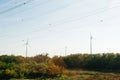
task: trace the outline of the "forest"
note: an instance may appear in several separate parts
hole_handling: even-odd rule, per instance
[[[56,56],[52,57],[52,58],[47,55],[49,54],[43,54],[37,55],[33,57],[13,56],[15,55],[1,55],[0,58],[0,78],[1,80],[18,79],[30,79],[45,80],[64,80],[66,79],[65,76],[71,76],[73,74],[73,70],[83,70],[92,71],[114,73],[119,74],[120,72],[120,54],[118,53],[111,53],[87,54],[83,54],[77,53],[79,54],[73,54],[65,56]],[[70,80],[81,80],[80,78],[78,79],[67,79]],[[120,79],[120,75],[117,75],[118,79],[118,80]],[[109,80],[107,79],[101,79],[104,80]],[[88,80],[86,79],[81,79],[84,80]],[[99,79],[95,79],[93,80],[97,80]],[[86,73],[89,74],[89,73],[90,72]],[[117,80],[116,78],[115,80]],[[58,78],[59,76],[59,79]],[[62,79],[61,78],[62,76]]]

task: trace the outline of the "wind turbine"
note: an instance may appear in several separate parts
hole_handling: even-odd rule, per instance
[[[28,38],[26,41],[24,40],[21,41],[25,42],[25,56],[27,59],[28,51],[28,45],[29,43]]]
[[[90,34],[90,54],[92,54],[92,40],[93,38],[91,32]]]
[[[29,44],[28,40],[28,38],[25,44],[26,46],[26,57],[27,59],[28,51],[28,42]]]
[[[65,57],[67,54],[67,46],[65,46]]]

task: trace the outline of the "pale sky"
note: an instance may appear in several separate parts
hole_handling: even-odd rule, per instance
[[[48,56],[61,55],[65,55],[65,46],[67,46],[67,56],[68,54],[79,53],[89,53],[90,31],[93,37],[93,53],[114,52],[120,52],[120,0],[0,0],[0,55],[6,54],[10,55],[12,54],[25,56],[25,42],[28,38],[29,42],[28,51],[28,56],[34,56],[38,54],[44,53],[48,53],[50,55]]]

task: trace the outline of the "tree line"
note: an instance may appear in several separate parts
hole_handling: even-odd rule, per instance
[[[8,79],[7,80],[12,78],[19,79],[23,78],[26,79],[33,79],[41,77],[43,78],[56,77],[58,75],[59,75],[63,74],[64,68],[64,64],[65,66],[63,59],[61,57],[57,57],[57,56],[52,58],[48,57],[47,53],[46,55],[39,54],[41,55],[38,55],[34,57],[29,57],[25,58],[27,57],[18,56],[10,55],[11,56],[5,55],[0,56],[0,79],[4,80]],[[57,60],[58,62],[55,61]]]
[[[101,54],[74,54],[66,56],[63,58],[65,63],[67,66],[67,68],[73,69],[77,68],[75,69],[84,69],[99,70],[111,70],[116,71],[114,70],[119,71],[120,71],[120,54],[118,53],[114,54],[116,53],[103,53]]]
[[[120,55],[119,53],[113,54],[115,53],[105,53],[101,54],[73,54],[65,56],[56,56],[52,57],[52,58],[47,55],[49,54],[42,55],[42,54],[34,56],[35,57],[25,57],[21,56],[7,55],[1,55],[0,58],[0,79],[7,80],[12,78],[19,79],[24,78],[29,79],[33,79],[41,77],[44,78],[53,78],[58,76],[64,74],[66,69],[79,69],[96,70],[105,70],[120,71]]]

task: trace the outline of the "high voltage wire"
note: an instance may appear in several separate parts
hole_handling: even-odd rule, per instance
[[[29,0],[25,2],[15,6],[6,10],[0,12],[1,14],[5,13],[9,11],[17,8],[28,3],[29,2],[33,0]],[[61,8],[56,8],[55,11],[58,9],[59,9]],[[49,11],[46,13],[49,14]],[[61,7],[64,8],[66,7]],[[48,0],[48,1],[49,1],[50,0]],[[67,6],[68,6],[68,5],[67,4]],[[104,8],[103,7],[103,9],[104,9]],[[25,10],[24,9],[24,11],[25,11]],[[54,10],[53,9],[53,11],[54,11]],[[42,14],[42,16],[43,16],[43,15]],[[70,16],[70,18],[71,18],[71,17]],[[64,20],[65,20],[65,19],[64,18]],[[62,21],[63,21],[63,20],[62,19]],[[68,21],[69,21],[69,20],[68,19]]]
[[[8,0],[5,4],[5,2],[0,5],[0,12],[4,11],[2,10],[5,9],[5,10],[8,9],[9,5],[10,5],[15,1],[13,0],[9,1]]]
[[[58,7],[54,9],[48,11],[38,16],[40,17],[41,16],[42,17],[47,15],[51,15],[50,14],[64,9],[70,6],[72,4],[68,4],[61,7]],[[33,9],[34,8],[40,6],[44,4],[50,2],[50,0],[48,0],[42,3],[38,4],[39,5],[34,7],[33,5],[33,7],[28,9],[29,10]],[[31,18],[33,17],[31,17],[26,20],[29,21],[30,21],[36,18],[36,17]],[[74,4],[78,2],[79,1],[75,2],[77,1],[73,1],[70,3]],[[22,22],[27,22],[23,19],[21,19]],[[25,11],[21,11],[21,13],[26,11],[28,10],[23,10]],[[20,15],[18,14],[20,13],[16,14],[14,15]],[[10,14],[9,16],[11,16]],[[7,15],[7,17],[8,17],[8,16]],[[37,18],[38,18],[38,17],[37,16]],[[40,4],[41,4],[41,5],[40,5]]]
[[[91,11],[91,12],[95,12],[95,13],[90,13],[90,12],[88,12],[89,14],[86,15],[81,17],[80,17],[76,19],[70,19],[70,20],[66,20],[66,21],[61,20],[60,22],[57,22],[57,24],[54,23],[50,23],[50,25],[53,25],[52,27],[49,27],[50,28],[56,27],[60,25],[63,25],[63,24],[70,23],[70,22],[75,22],[75,21],[82,20],[82,19],[88,18],[88,17],[94,16],[99,14],[108,11],[114,8],[116,8],[116,7],[120,7],[120,5],[119,6],[114,6],[115,7],[105,8],[105,7],[104,8],[96,9],[97,10]],[[40,31],[40,30],[38,30],[36,32]],[[99,10],[101,10],[99,11]],[[95,11],[96,11],[96,12]],[[49,24],[48,24],[49,25]],[[55,24],[55,25],[54,24]],[[34,31],[35,32],[35,31]]]
[[[2,11],[0,11],[0,14],[4,14],[8,12],[18,8],[23,6],[31,2],[32,1],[34,0],[28,0],[24,2],[16,5],[12,7]]]
[[[19,15],[19,14],[27,11],[39,6],[41,6],[45,4],[50,2],[50,0],[46,0],[46,1],[39,3],[38,4],[33,6],[30,8],[19,12],[14,14],[15,15]],[[13,7],[0,12],[0,14],[3,14],[8,12],[12,10],[22,6],[28,4],[28,2],[24,2],[20,4]],[[11,16],[13,15],[8,15]],[[32,0],[28,0],[30,1]],[[43,16],[43,15],[42,14],[42,16]],[[7,15],[7,17],[8,17],[8,16]]]
[[[4,7],[14,1],[15,0],[10,0],[4,3],[2,3],[1,2],[0,7]]]
[[[115,8],[120,7],[120,5],[118,6],[114,6],[109,8],[105,7],[98,9],[88,12],[86,13],[90,13],[89,14],[79,17],[76,18],[72,17],[66,18],[69,20],[63,19],[56,22],[55,26],[60,25],[61,25],[72,22],[78,21],[92,16],[96,16],[97,15],[105,12]],[[91,13],[92,12],[94,13]],[[72,19],[73,18],[75,19]]]
[[[71,4],[69,3],[61,7],[58,7],[52,10],[48,11],[47,12],[42,14],[43,15],[39,15],[39,17],[42,16],[42,17],[46,15],[50,15],[50,14],[64,9],[69,7]],[[70,2],[73,4],[78,3],[75,1]],[[37,18],[38,18],[38,17],[37,16]]]
[[[39,18],[41,15],[42,17],[49,14],[50,16],[50,14],[55,12],[66,8],[70,6],[72,4],[68,4],[61,7],[58,7],[49,11],[47,11],[44,13],[40,15],[39,14]],[[26,10],[24,10],[20,12],[17,14],[14,15],[19,15],[19,13],[22,13],[32,9],[36,7],[41,6],[45,4],[50,2],[50,0],[48,0],[46,1],[33,6],[30,8]],[[73,4],[78,3],[75,1],[70,2]],[[31,18],[28,19],[31,20]],[[34,19],[36,18],[35,16]],[[11,15],[10,14],[10,16],[11,16]],[[37,18],[38,18],[38,17],[37,16]],[[33,19],[33,18],[32,17],[32,19]]]
[[[51,24],[50,22],[50,24],[54,26],[50,27],[46,29],[44,29],[44,30],[48,30],[49,29],[57,26],[66,24],[67,23],[73,22],[87,18],[93,16],[97,15],[110,10],[117,7],[120,7],[120,5],[118,6],[116,6],[108,8],[104,7],[104,8],[97,9],[93,11],[88,12],[85,16],[82,16],[76,19],[74,18],[75,19],[71,19],[72,17],[66,19],[68,20],[62,21],[64,20],[59,20],[61,21],[57,22],[57,24],[55,23]],[[55,10],[53,10],[49,12],[46,13],[48,14],[42,14],[44,15],[51,14],[49,13],[54,13],[56,11],[59,11],[60,8],[58,8]],[[26,35],[31,34],[36,32],[43,31],[41,30],[36,30],[38,31],[33,31],[29,33]],[[65,7],[61,7],[61,9],[63,9],[67,7],[68,6],[63,6]],[[19,35],[16,36],[17,35],[13,36],[13,38],[18,37],[19,37]],[[20,36],[23,36],[27,34],[23,34],[21,35]],[[55,24],[56,24],[55,26],[54,24]],[[15,7],[15,9],[16,9],[16,8]],[[13,10],[13,9],[12,8],[12,10]],[[57,10],[57,9],[58,9],[59,10]],[[92,12],[92,13],[91,14],[91,12]],[[8,37],[8,39],[9,39],[9,38]]]
[[[31,33],[25,34],[27,33],[20,35],[16,35],[12,36],[12,38],[16,38],[17,37],[26,35],[38,32],[46,30],[45,28],[44,30],[43,28],[42,30],[40,28],[40,30],[39,29],[35,30],[30,32]],[[59,25],[63,25],[63,23],[59,24],[58,24],[54,26],[54,24],[51,28],[48,23],[48,27],[45,27],[48,29],[47,30],[52,28],[58,26]],[[85,18],[80,18],[83,19]],[[93,16],[94,16],[94,15],[93,14]],[[85,17],[86,19],[86,16]],[[88,16],[87,15],[87,17],[88,17]],[[67,23],[68,23],[68,22],[67,21]],[[65,23],[64,22],[64,24],[65,24]],[[52,25],[52,24],[51,23],[51,25]]]
[[[97,10],[91,11],[91,12],[88,12],[89,14],[86,15],[82,17],[80,17],[76,19],[71,19],[67,21],[63,21],[63,22],[62,21],[58,22],[59,24],[54,25],[55,23],[52,24],[50,23],[51,25],[54,25],[54,26],[48,28],[48,27],[45,27],[49,29],[49,28],[52,28],[58,26],[58,25],[62,25],[66,23],[73,22],[78,20],[82,20],[83,19],[91,16],[94,16],[101,13],[105,12],[112,9],[117,7],[120,7],[120,5],[119,6],[113,6],[114,7],[106,8],[105,6],[104,8],[96,9]],[[35,32],[38,32],[42,30],[38,30],[38,29],[36,31],[32,31],[30,33],[35,33]],[[94,12],[94,13],[91,13],[91,12]],[[62,23],[61,23],[62,22]],[[48,25],[48,24],[47,24]],[[45,30],[46,30],[46,29]]]
[[[102,13],[110,10],[114,8],[120,7],[120,5],[118,6],[116,6],[108,8],[104,7],[104,8],[97,9],[93,11],[88,12],[86,15],[79,17],[76,18],[72,17],[67,18],[67,21],[66,19],[62,20],[60,20],[56,23],[57,22],[53,23],[49,23],[54,26],[51,27],[47,26],[49,27],[45,27],[48,29],[44,29],[44,30],[48,30],[49,29],[57,26],[66,24],[67,23],[78,21],[92,16],[95,16]],[[59,11],[59,9],[63,9],[67,7],[68,6],[64,6],[64,7],[53,9],[55,10],[49,11],[45,14],[41,15],[41,16],[45,15],[56,12],[57,11]],[[23,34],[19,36],[22,36],[30,34],[37,32],[42,31],[42,30],[38,30],[37,28],[37,31],[31,31],[31,32],[27,34]],[[15,9],[13,6],[13,9],[11,7],[11,11],[12,10],[16,9],[24,5],[19,6],[21,5],[18,5],[18,7],[17,5]],[[17,35],[13,36],[13,38],[20,37],[18,36],[20,35]],[[9,12],[9,10],[6,12],[5,13]],[[3,12],[2,14],[4,14]],[[24,4],[24,3],[23,2],[23,4]],[[1,13],[0,12],[0,14],[1,14]],[[72,19],[71,20],[71,18],[72,18]],[[74,19],[73,20],[73,18],[74,18]],[[48,24],[47,23],[47,25],[48,25]],[[54,24],[55,24],[56,25],[54,25]]]
[[[118,6],[116,6],[108,8],[103,8],[97,9],[93,11],[90,12],[94,12],[96,13],[92,13],[88,12],[89,14],[86,15],[78,18],[76,19],[72,19],[64,21],[62,20],[56,23],[50,23],[46,25],[52,25],[52,27],[48,27],[48,29],[59,26],[60,25],[62,25],[68,23],[73,22],[84,19],[89,17],[98,15],[99,14],[110,10],[117,7],[120,7],[120,5]],[[32,32],[38,32],[42,30],[36,29],[38,30]],[[96,11],[97,12],[95,12],[95,11]],[[72,18],[72,17],[71,16],[71,18]],[[55,25],[54,26],[54,24],[55,24]]]
[[[120,5],[119,6],[114,6],[114,7],[107,8],[105,7],[88,12],[86,12],[90,14],[85,15],[85,16],[78,17],[73,19],[70,19],[74,17],[69,17],[69,18],[67,18],[69,20],[63,19],[58,21],[58,22],[54,22],[57,23],[57,24],[54,25],[61,25],[66,23],[69,23],[69,22],[74,22],[74,21],[77,21],[91,16],[94,16],[103,12],[105,12],[112,9],[112,8],[120,7]],[[50,15],[52,13],[56,12],[57,11],[67,8],[68,6],[70,6],[70,5],[65,5],[65,6],[54,9],[52,11],[49,11],[39,16],[39,17],[42,16],[42,17],[46,15]],[[29,18],[29,20],[32,20],[33,18],[31,19]],[[91,12],[93,12],[91,13]],[[35,18],[35,17],[34,17]]]
[[[8,14],[6,16],[0,16],[1,18],[9,17],[10,16],[11,17],[12,16],[18,15],[19,17],[20,13],[27,12],[28,10],[30,10],[36,7],[41,6],[47,3],[49,3],[51,0],[47,0],[43,2],[43,1],[41,3],[37,3],[37,5],[35,5],[30,8],[29,8],[25,10],[25,9],[24,10],[21,10],[16,12],[16,11],[14,15],[13,14]],[[18,5],[0,12],[0,14],[3,14],[23,6],[25,6],[26,7],[28,5],[28,3],[30,3],[31,2],[31,5],[33,1],[32,0],[24,1],[22,3]],[[25,22],[26,20],[24,18],[21,17],[21,19],[16,19],[17,22],[19,21],[22,22],[22,23]],[[26,21],[29,21],[31,19],[29,18],[29,20]],[[16,24],[16,22],[14,24]],[[14,2],[14,3],[16,3]],[[35,0],[34,1],[35,1]],[[39,1],[39,0],[38,0]],[[30,4],[29,4],[30,5]],[[25,5],[26,5],[26,6]],[[17,24],[18,24],[18,23]]]
[[[6,15],[7,17],[11,16],[20,15],[20,13],[26,12],[38,6],[41,6],[49,2],[50,2],[50,0],[46,0],[46,1],[39,3],[36,4],[38,5],[35,5],[27,9],[21,10],[14,13],[16,14]],[[31,1],[31,5],[32,3],[34,1]],[[28,5],[26,4],[25,4],[26,6]],[[24,4],[24,3],[23,2],[23,4]],[[20,5],[20,7],[21,7],[21,6]]]

